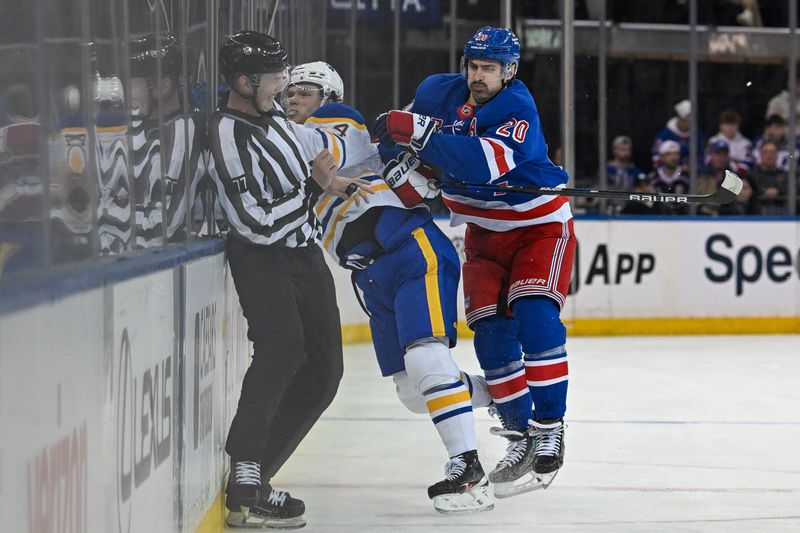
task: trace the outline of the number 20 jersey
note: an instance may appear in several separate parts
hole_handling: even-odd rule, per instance
[[[550,161],[536,106],[524,82],[515,79],[486,104],[472,107],[467,103],[469,91],[465,78],[459,74],[438,74],[425,79],[417,89],[410,111],[433,117],[439,126],[440,134],[434,134],[419,154],[423,160],[443,169],[442,188],[444,200],[451,212],[451,226],[467,222],[494,231],[506,231],[516,228],[554,222],[565,222],[573,217],[566,197],[472,190],[459,184],[486,184],[549,187],[553,188],[566,186],[568,178],[566,171]]]

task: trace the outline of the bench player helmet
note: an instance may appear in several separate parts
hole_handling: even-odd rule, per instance
[[[169,77],[177,80],[181,74],[181,43],[171,32],[162,32],[159,37],[155,32],[131,41],[129,47],[131,76],[152,79],[156,77],[157,69],[157,63],[160,57],[162,77]]]
[[[311,84],[319,86],[322,90],[323,96],[323,104],[329,102],[342,102],[344,94],[344,88],[342,79],[338,73],[332,66],[325,62],[319,61],[299,65],[293,68],[290,75],[289,85],[306,84]]]
[[[219,52],[220,71],[230,86],[237,75],[248,75],[253,85],[257,87],[261,74],[288,71],[289,65],[287,52],[278,40],[268,35],[253,31],[241,31],[228,37]]]
[[[513,75],[512,65],[518,67],[520,56],[520,46],[518,38],[510,29],[497,27],[486,26],[479,29],[467,42],[464,48],[461,67],[462,72],[466,77],[467,60],[472,59],[498,61],[503,65],[504,77],[508,82]]]

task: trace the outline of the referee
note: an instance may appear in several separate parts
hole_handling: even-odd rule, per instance
[[[243,381],[240,400],[227,437],[226,450],[231,458],[231,472],[226,490],[227,524],[236,527],[302,527],[305,503],[271,487],[269,482],[334,398],[343,372],[340,322],[332,277],[317,243],[320,225],[312,209],[320,194],[333,182],[336,163],[332,155],[323,150],[309,165],[282,109],[274,100],[285,87],[288,79],[287,53],[277,40],[259,32],[243,31],[228,37],[220,52],[220,70],[232,90],[210,119],[208,138],[211,152],[210,168],[230,229],[227,241],[227,256],[237,293],[248,324],[248,336],[254,345],[254,355]]]

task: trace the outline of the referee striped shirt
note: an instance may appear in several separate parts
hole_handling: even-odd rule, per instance
[[[312,209],[322,190],[310,177],[310,169],[301,146],[281,108],[276,104],[274,110],[259,117],[253,117],[222,107],[211,116],[208,138],[211,153],[209,167],[233,238],[261,245],[276,245],[292,248],[303,247],[319,239],[320,225]]]

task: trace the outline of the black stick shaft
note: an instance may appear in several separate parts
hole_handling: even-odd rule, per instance
[[[527,194],[614,199],[644,202],[667,203],[703,203],[724,204],[732,202],[737,197],[741,187],[741,179],[730,171],[721,187],[713,193],[706,195],[699,195],[664,193],[640,193],[629,191],[611,191],[587,189],[563,188],[556,189],[543,187],[507,185],[479,184],[459,183],[459,188],[481,191],[526,193]]]

